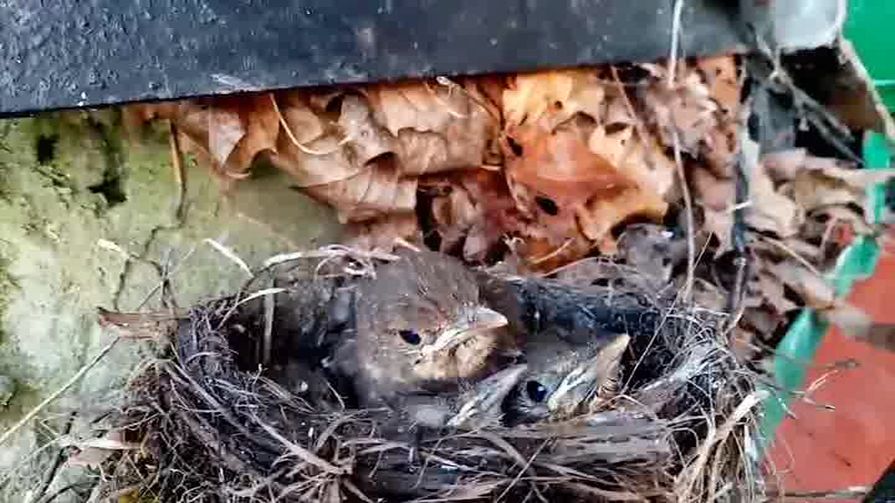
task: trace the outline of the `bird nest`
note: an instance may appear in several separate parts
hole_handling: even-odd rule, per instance
[[[597,410],[589,410],[572,418],[511,426],[498,424],[476,429],[426,428],[391,409],[359,409],[349,393],[342,393],[338,376],[331,378],[328,390],[310,390],[287,377],[292,357],[306,360],[301,364],[316,365],[328,357],[299,342],[320,339],[336,292],[359,276],[375,274],[376,258],[346,254],[310,254],[277,261],[236,294],[196,306],[173,322],[162,316],[104,314],[105,321],[128,331],[151,330],[165,333],[168,351],[132,384],[132,398],[117,419],[127,438],[140,442],[142,447],[107,462],[105,495],[132,493],[158,501],[437,501],[510,499],[552,501],[561,496],[577,500],[757,500],[762,489],[754,452],[757,402],[756,377],[729,352],[723,316],[694,307],[676,307],[675,300],[651,297],[630,313],[639,321],[629,332],[632,341],[621,362],[617,393]],[[633,286],[611,285],[579,288],[582,293],[612,299],[638,293]],[[516,278],[521,282],[565,288],[558,279]]]

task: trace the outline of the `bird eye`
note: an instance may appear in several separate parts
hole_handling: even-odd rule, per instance
[[[526,383],[526,392],[529,398],[533,401],[538,403],[543,401],[546,397],[547,393],[547,389],[540,383],[533,380],[531,380]]]
[[[416,345],[420,344],[421,340],[420,335],[416,331],[410,330],[400,330],[399,333],[400,337],[406,342],[412,345]]]

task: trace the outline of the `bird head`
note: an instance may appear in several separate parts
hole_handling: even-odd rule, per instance
[[[496,372],[477,382],[465,385],[457,392],[446,394],[413,394],[402,397],[403,401],[402,407],[409,418],[416,424],[433,428],[447,427],[469,429],[475,429],[498,425],[502,417],[502,404],[509,393],[515,388],[526,369],[525,364],[517,364]]]
[[[596,409],[614,389],[621,358],[629,342],[628,334],[615,334],[608,340],[574,346],[562,341],[551,341],[548,345],[541,341],[529,345],[525,350],[529,368],[512,393],[508,405],[510,412],[518,422],[533,422],[546,419],[557,420],[566,419],[580,412]]]
[[[475,276],[457,260],[432,252],[405,253],[399,260],[377,268],[375,277],[362,284],[357,294],[357,313],[358,339],[366,344],[370,355],[358,354],[363,358],[374,358],[378,355],[389,355],[388,359],[398,365],[412,370],[414,380],[435,380],[472,377],[463,373],[462,362],[458,362],[458,351],[462,353],[461,348],[477,347],[476,355],[483,367],[496,332],[508,323],[504,316],[486,307],[479,297],[479,291]]]

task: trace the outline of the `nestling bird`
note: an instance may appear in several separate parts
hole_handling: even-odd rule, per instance
[[[396,261],[377,267],[375,277],[362,279],[355,292],[355,335],[338,348],[336,358],[341,370],[354,377],[359,401],[366,406],[388,404],[399,395],[426,389],[451,389],[462,381],[481,377],[489,372],[488,363],[501,337],[500,328],[506,325],[507,318],[482,304],[475,276],[456,259],[433,252],[404,252]]]
[[[525,348],[525,356],[528,368],[507,400],[506,406],[509,419],[514,423],[527,423],[545,420],[560,420],[569,418],[579,413],[596,410],[602,402],[614,395],[621,357],[628,346],[629,336],[625,334],[616,334],[595,336],[591,342],[576,344],[547,333],[529,335]]]
[[[510,392],[516,388],[527,367],[523,364],[510,366],[474,383],[464,383],[457,392],[438,394],[414,394],[402,397],[400,408],[404,411],[411,422],[431,428],[448,427],[475,429],[499,425],[503,415],[502,404]]]

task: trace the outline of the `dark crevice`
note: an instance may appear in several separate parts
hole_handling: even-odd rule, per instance
[[[126,195],[123,189],[120,176],[109,176],[109,171],[104,172],[103,182],[87,187],[93,193],[102,195],[106,200],[109,206],[111,207],[126,201]]]
[[[540,196],[536,196],[535,201],[539,208],[546,213],[552,216],[559,214],[559,209],[556,203],[551,199],[546,197]]]
[[[124,187],[123,155],[119,141],[114,136],[114,132],[110,131],[110,127],[91,117],[87,123],[101,139],[104,164],[102,179],[99,183],[87,187],[92,193],[102,195],[110,208],[126,201],[127,197]]]
[[[37,161],[40,165],[48,165],[55,159],[56,153],[56,146],[59,138],[58,135],[41,135],[37,137],[35,144],[35,154]]]
[[[423,240],[425,245],[432,250],[441,250],[442,242],[442,237],[437,229],[438,225],[433,210],[433,201],[438,194],[431,190],[422,189],[417,191],[417,199],[418,203],[415,207],[416,216],[423,233]]]

